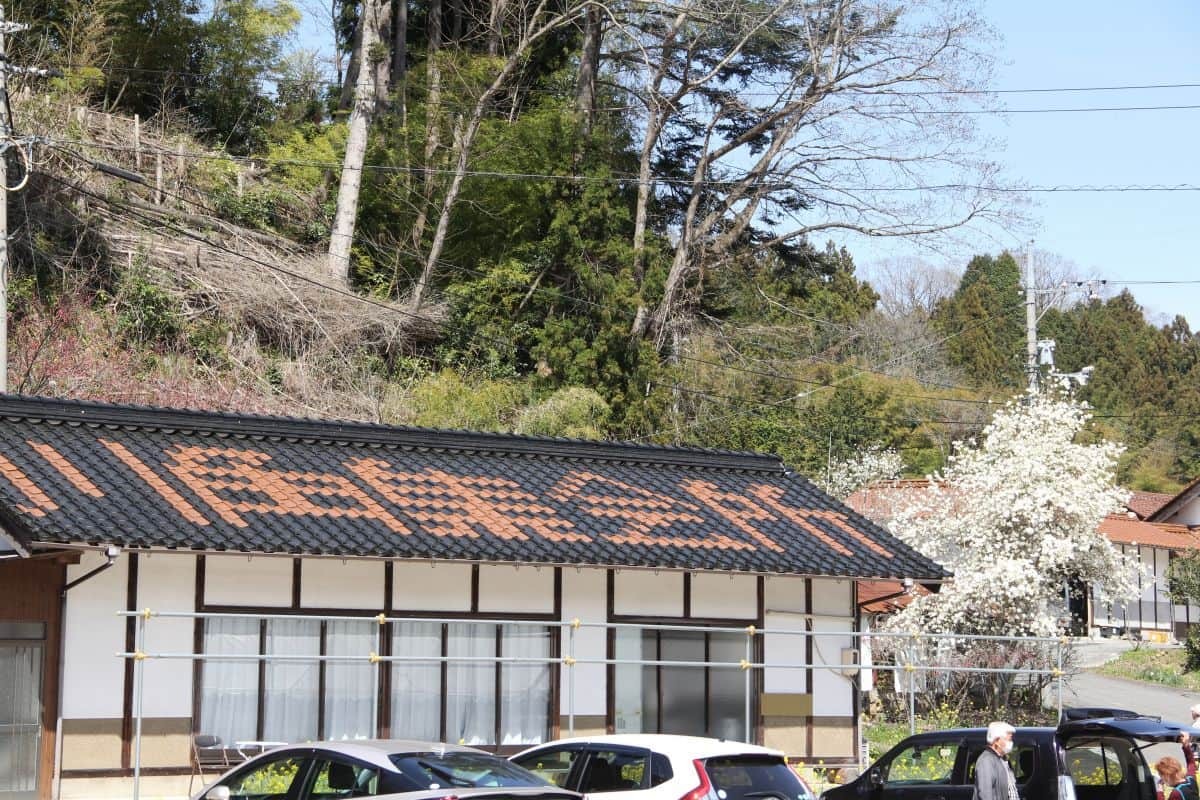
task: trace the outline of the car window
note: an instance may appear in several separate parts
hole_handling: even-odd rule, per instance
[[[486,787],[548,786],[547,781],[522,767],[497,756],[486,753],[454,751],[443,753],[401,754],[392,755],[390,759],[415,790],[481,786]]]
[[[513,762],[537,775],[549,783],[559,787],[566,787],[570,773],[578,757],[582,751],[577,747],[568,749],[564,748],[543,749],[536,752],[513,758]]]
[[[950,784],[956,759],[960,745],[955,742],[926,742],[908,746],[899,752],[886,766],[883,777],[886,786],[897,786],[931,784]]]
[[[258,762],[250,768],[231,777],[226,783],[230,790],[230,800],[267,800],[283,798],[289,794],[305,760],[304,756],[292,756],[274,759],[264,762]]]
[[[1077,786],[1115,786],[1122,783],[1124,772],[1122,768],[1120,754],[1116,752],[1110,743],[1096,742],[1072,746],[1066,749],[1066,761],[1068,773]]]
[[[804,785],[780,756],[754,755],[709,758],[705,763],[705,769],[718,796],[727,800],[748,800],[752,798],[777,798],[781,800],[807,800],[810,796]]]
[[[591,753],[579,791],[586,793],[593,792],[614,792],[641,789],[648,786],[650,755],[648,751],[637,751],[595,750]]]
[[[651,774],[649,784],[650,787],[655,787],[670,780],[673,776],[673,771],[671,767],[670,760],[664,755],[660,753],[653,753],[651,757]]]
[[[1028,783],[1032,777],[1036,766],[1036,757],[1037,747],[1032,745],[1017,745],[1009,755],[1008,760],[1014,774],[1017,784],[1022,786]],[[983,750],[982,746],[972,752],[969,757],[969,762],[965,784],[974,785],[976,763]]]
[[[305,797],[313,800],[329,798],[355,798],[376,796],[379,792],[379,770],[363,765],[359,765],[332,760],[317,761],[311,786]]]

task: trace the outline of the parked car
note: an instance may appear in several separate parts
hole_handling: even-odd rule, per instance
[[[560,787],[584,793],[589,800],[763,800],[815,800],[812,791],[787,764],[782,752],[744,743],[697,737],[661,734],[629,734],[566,739],[531,748],[511,757],[512,761]]]
[[[448,790],[444,789],[379,796],[377,800],[583,800],[583,796],[575,792],[551,786],[537,787],[477,787]]]
[[[1156,800],[1154,774],[1143,755],[1143,749],[1156,742],[1175,742],[1186,726],[1128,712],[1106,709],[1066,713],[1058,727],[1017,727],[1010,759],[1022,800]],[[822,792],[822,800],[972,800],[975,762],[986,746],[984,728],[935,731],[911,736],[893,747],[854,781]],[[1106,716],[1092,716],[1091,711],[1098,711]]]
[[[326,800],[367,797],[412,792],[465,796],[474,787],[511,790],[527,788],[554,793],[555,788],[538,776],[498,756],[469,747],[400,740],[358,740],[281,746],[255,757],[227,772],[195,796],[195,800]]]

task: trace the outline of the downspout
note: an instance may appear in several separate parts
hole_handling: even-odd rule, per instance
[[[60,626],[59,637],[56,724],[53,782],[53,800],[60,800],[61,794],[62,766],[62,745],[63,713],[65,689],[65,669],[68,591],[114,566],[121,552],[120,548],[114,545],[109,545],[104,548],[106,563],[63,585],[60,595]]]

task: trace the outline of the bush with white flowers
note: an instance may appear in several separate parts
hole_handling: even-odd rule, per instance
[[[1077,579],[1094,588],[1102,602],[1136,597],[1139,567],[1116,550],[1097,528],[1106,515],[1119,509],[1129,494],[1114,484],[1116,462],[1123,448],[1108,441],[1083,442],[1080,435],[1089,417],[1087,406],[1062,397],[1035,394],[1015,401],[997,413],[979,441],[960,446],[942,473],[932,476],[929,491],[908,494],[902,508],[897,509],[888,527],[903,540],[946,567],[955,576],[938,593],[917,598],[888,624],[893,630],[1008,635],[1056,635],[1061,629],[1061,599],[1065,582]]]
[[[893,449],[871,446],[843,461],[833,462],[824,475],[814,477],[812,481],[828,494],[843,500],[861,488],[884,481],[897,479],[900,475],[903,467],[901,456]]]

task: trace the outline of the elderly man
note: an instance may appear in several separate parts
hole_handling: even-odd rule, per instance
[[[1015,778],[1007,757],[1012,750],[1015,730],[1010,724],[998,720],[988,725],[986,737],[988,746],[977,759],[975,766],[975,788],[972,800],[1018,800],[1018,796]]]
[[[1190,711],[1192,722],[1192,728],[1200,730],[1200,704],[1191,705]]]

